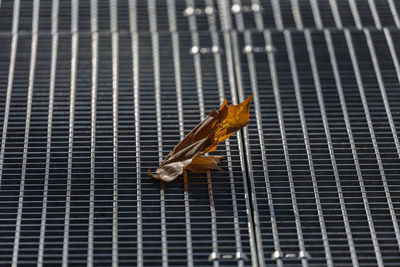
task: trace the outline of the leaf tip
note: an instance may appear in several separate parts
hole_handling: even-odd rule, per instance
[[[219,111],[223,110],[227,105],[227,99],[225,98],[219,109]]]
[[[253,97],[253,94],[250,94],[244,102],[245,102],[248,106],[251,101]]]

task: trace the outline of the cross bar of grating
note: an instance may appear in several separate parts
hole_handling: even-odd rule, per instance
[[[400,122],[399,3],[393,0],[378,1],[252,0],[166,0],[162,1],[112,0],[69,1],[47,0],[1,0],[0,5],[0,59],[6,63],[0,70],[0,118],[1,135],[0,158],[0,265],[9,266],[29,265],[154,266],[397,266],[400,259],[399,203],[400,143],[398,139]],[[154,170],[163,158],[210,110],[219,106],[226,97],[228,102],[237,103],[254,93],[249,125],[221,145],[215,153],[226,157],[221,172],[191,173],[171,183],[157,183],[147,176],[147,169]]]

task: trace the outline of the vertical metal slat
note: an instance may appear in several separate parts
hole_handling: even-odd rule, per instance
[[[217,219],[215,205],[214,201],[212,185],[211,176],[210,170],[208,170],[206,174],[207,174],[207,185],[210,204],[211,220],[212,241],[211,248],[212,246],[212,253],[217,256],[217,257],[218,258],[213,260],[213,265],[214,267],[218,267],[220,266],[219,262],[218,243],[217,223]]]
[[[236,26],[236,30],[240,32],[243,32],[244,28],[244,22],[243,15],[241,11],[237,12],[233,12],[235,13]],[[233,0],[232,2],[233,4],[231,8],[231,10],[234,10],[234,8],[243,6],[240,0]]]
[[[18,206],[14,239],[13,253],[12,258],[12,266],[15,267],[18,265],[18,256],[20,243],[20,239],[23,209],[25,188],[25,181],[27,169],[28,148],[29,144],[30,126],[31,121],[32,101],[33,95],[36,64],[37,53],[38,39],[38,26],[39,14],[40,0],[35,0],[33,4],[32,17],[32,31],[31,52],[29,73],[29,77],[27,98],[26,119],[25,124],[24,143],[22,161],[21,172],[21,176],[19,189]]]
[[[361,30],[362,28],[362,24],[358,9],[356,4],[355,0],[348,0],[349,2],[350,7],[357,29]]]
[[[373,18],[375,25],[376,28],[380,30],[382,27],[381,21],[379,17],[375,3],[375,0],[368,0],[368,3],[372,13]]]
[[[397,28],[400,28],[400,20],[397,9],[396,8],[395,2],[392,0],[388,0],[389,7],[393,17],[395,24]]]
[[[54,99],[55,84],[56,78],[56,73],[58,42],[58,24],[59,0],[52,0],[52,28],[51,32],[52,34],[51,57],[50,77],[49,88],[48,118],[47,129],[46,156],[46,161],[44,182],[43,193],[41,221],[39,244],[38,252],[37,267],[42,267],[44,262],[43,260],[44,254],[45,233],[46,227],[47,207],[49,178],[50,172],[51,150],[52,126],[53,121]]]
[[[396,72],[398,81],[399,81],[400,84],[400,65],[398,57],[395,49],[395,45],[394,45],[390,30],[388,28],[384,28],[383,30],[385,35],[386,40],[388,45],[393,62]]]
[[[18,31],[20,8],[20,0],[14,1],[13,11],[12,34],[10,62],[8,74],[8,78],[5,107],[3,123],[3,127],[1,143],[0,154],[0,187],[2,182],[3,170],[4,158],[6,142],[8,125],[10,109],[11,97],[13,87],[15,66],[16,60],[16,55],[18,43]]]
[[[337,4],[335,0],[329,0],[330,7],[332,11],[332,12],[336,27],[339,29],[342,29],[343,27],[343,26],[340,15],[339,10]]]
[[[118,49],[119,51],[119,38],[117,16],[117,1],[110,1],[110,26],[112,41],[112,88],[113,132],[113,204],[112,227],[112,267],[118,267],[118,102],[119,80],[118,76],[119,60]]]
[[[281,10],[279,2],[279,0],[271,0],[272,4],[273,13],[274,19],[276,26],[277,30],[281,31],[284,29],[284,25],[283,23]]]
[[[298,0],[291,0],[291,4],[292,10],[293,15],[297,30],[303,30],[304,27],[303,24],[301,12],[299,7],[299,3]]]
[[[70,92],[69,119],[68,149],[68,163],[66,193],[65,205],[64,228],[63,246],[62,253],[62,266],[67,267],[68,265],[69,236],[70,218],[71,192],[72,169],[73,151],[74,130],[75,108],[76,79],[77,77],[78,43],[78,0],[72,0],[71,17],[71,32],[72,36],[71,47],[71,69]]]
[[[196,86],[199,104],[200,115],[202,119],[203,117],[205,112],[204,103],[204,98],[202,92],[202,76],[200,58],[199,36],[197,30],[197,26],[195,17],[192,15],[188,17],[190,30],[193,48],[192,46],[192,52],[194,59],[194,63],[196,82]],[[186,4],[188,8],[193,8],[194,10],[194,4],[193,0],[186,0]]]
[[[321,29],[323,28],[323,24],[322,19],[320,14],[317,0],[310,0],[311,8],[312,8],[312,12],[315,23],[317,29]]]
[[[262,14],[261,12],[254,12],[254,16],[257,30],[259,31],[263,31],[264,29],[264,23],[263,19]],[[259,0],[252,0],[253,4],[258,5],[256,6],[261,6]]]
[[[88,236],[87,263],[87,267],[93,266],[94,248],[94,224],[95,196],[94,198],[95,190],[95,174],[96,140],[97,110],[97,97],[98,75],[98,66],[99,62],[98,48],[99,44],[98,27],[98,0],[90,0],[91,32],[91,38],[92,36],[91,44],[92,60],[91,99],[91,135],[90,166],[90,186],[89,209]]]
[[[158,152],[159,162],[163,161],[162,142],[162,121],[161,104],[160,71],[160,66],[159,45],[159,41],[157,29],[156,6],[156,0],[152,0],[148,2],[148,7],[150,27],[152,45],[153,65],[154,76],[155,96],[157,127]],[[167,233],[166,228],[166,210],[165,199],[164,184],[161,180],[160,189],[160,207],[161,223],[162,257],[162,263],[163,267],[167,267],[168,265]]]
[[[136,163],[137,175],[136,179],[137,183],[136,189],[137,199],[137,248],[137,266],[143,266],[143,246],[142,205],[141,168],[141,164],[140,133],[140,103],[139,70],[139,38],[137,30],[137,0],[129,0],[129,20],[131,36],[132,62],[132,72],[133,86],[134,108],[135,130],[135,137]]]

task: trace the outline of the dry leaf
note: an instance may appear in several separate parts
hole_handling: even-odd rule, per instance
[[[249,105],[253,96],[251,95],[244,101],[237,105],[227,105],[226,98],[218,111],[212,110],[207,117],[202,120],[181,142],[177,144],[173,150],[167,155],[156,170],[155,174],[149,173],[153,178],[160,179],[167,182],[172,181],[186,170],[197,172],[203,172],[210,169],[220,170],[219,164],[222,158],[221,156],[201,156],[207,153],[214,151],[217,147],[218,143],[222,142],[228,138],[237,131],[247,125],[249,117]]]
[[[204,172],[208,170],[217,170],[221,171],[222,169],[218,166],[223,158],[223,156],[202,156],[192,160],[192,161],[186,168],[186,170],[199,173],[200,172]]]

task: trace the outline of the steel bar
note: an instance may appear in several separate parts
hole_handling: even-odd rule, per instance
[[[160,68],[159,41],[159,37],[157,32],[156,9],[156,2],[153,0],[148,3],[149,20],[151,36],[152,46],[152,50],[153,66],[154,76],[155,98],[156,109],[157,127],[158,153],[159,162],[163,161],[162,140],[162,123],[161,96],[160,73]],[[167,267],[168,265],[167,233],[166,218],[165,190],[164,182],[161,181],[160,188],[160,202],[161,224],[162,255],[162,263],[163,267]]]
[[[22,164],[21,171],[21,178],[19,190],[18,207],[16,222],[13,253],[12,260],[12,266],[15,267],[17,266],[20,241],[22,218],[22,212],[24,200],[25,184],[26,174],[27,168],[28,146],[28,142],[30,133],[30,129],[32,108],[32,102],[34,86],[36,62],[37,55],[38,37],[38,26],[39,14],[40,0],[35,0],[33,4],[32,27],[31,55],[30,59],[29,80],[27,98],[27,103],[26,116],[24,138],[24,143]]]
[[[46,165],[45,178],[43,190],[42,211],[41,219],[40,236],[38,252],[38,256],[37,263],[38,267],[43,267],[44,245],[46,226],[47,209],[49,181],[50,170],[51,150],[52,128],[53,119],[54,101],[54,95],[56,75],[57,52],[58,42],[58,36],[57,32],[58,24],[58,20],[59,4],[58,0],[54,0],[52,3],[52,35],[51,58],[51,64],[49,90],[48,118],[47,129],[46,152]]]
[[[64,267],[68,266],[69,235],[71,202],[71,187],[72,171],[73,149],[74,134],[75,112],[75,96],[76,90],[78,50],[78,42],[79,38],[78,33],[78,1],[74,0],[72,3],[71,14],[71,33],[72,37],[71,44],[71,77],[70,82],[69,117],[68,146],[68,168],[65,205],[64,230],[63,248],[62,261],[62,266]]]

